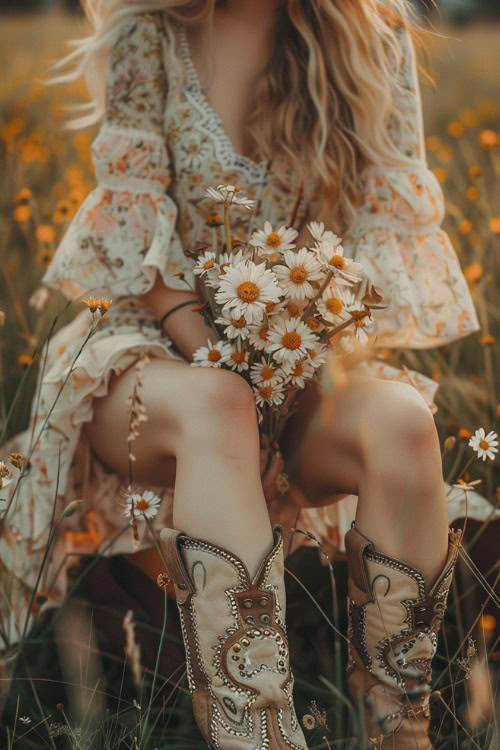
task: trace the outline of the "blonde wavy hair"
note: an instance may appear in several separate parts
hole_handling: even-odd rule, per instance
[[[286,169],[291,167],[301,181],[316,177],[321,206],[315,218],[322,218],[339,233],[348,230],[355,216],[360,173],[371,165],[404,167],[412,162],[390,135],[389,122],[395,122],[400,133],[407,125],[394,104],[394,92],[401,84],[399,78],[404,52],[399,31],[402,26],[411,34],[413,25],[409,0],[281,0],[279,7],[279,32],[272,56],[256,83],[253,108],[248,127],[254,154],[265,160],[271,160],[276,174],[285,180]],[[105,107],[106,68],[111,48],[119,36],[123,23],[135,14],[162,10],[170,20],[192,26],[201,26],[201,38],[209,51],[215,8],[223,7],[227,0],[80,0],[93,29],[92,36],[68,42],[75,48],[54,66],[56,70],[69,64],[70,71],[52,78],[51,83],[68,82],[84,76],[90,96],[90,102],[71,108],[88,113],[67,123],[68,128],[88,127],[102,118]],[[170,42],[175,43],[170,29]]]

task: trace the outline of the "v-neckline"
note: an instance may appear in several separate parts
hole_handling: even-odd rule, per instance
[[[226,142],[228,149],[240,163],[243,162],[250,166],[252,171],[259,169],[262,171],[267,165],[267,160],[257,161],[236,151],[232,141],[228,134],[223,121],[218,113],[209,102],[205,95],[195,66],[192,58],[189,41],[188,42],[185,26],[182,24],[176,24],[179,31],[179,48],[180,54],[185,66],[187,81],[198,93],[204,107],[210,114],[216,122],[222,139]]]

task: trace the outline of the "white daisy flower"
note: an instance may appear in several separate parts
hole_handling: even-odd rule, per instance
[[[250,210],[256,202],[245,197],[238,186],[219,184],[216,189],[210,187],[205,190],[205,195],[219,203],[227,205],[235,204],[244,206]]]
[[[123,515],[130,518],[134,517],[139,518],[142,516],[150,520],[154,518],[157,514],[161,503],[161,499],[156,494],[149,490],[147,490],[142,493],[138,493],[128,494],[126,497],[126,505]]]
[[[283,380],[284,372],[272,362],[269,358],[263,357],[261,361],[253,364],[250,373],[250,378],[253,383],[258,385],[263,384],[269,384],[273,385]]]
[[[281,290],[277,282],[275,274],[262,263],[258,265],[250,261],[240,262],[236,267],[229,267],[221,278],[219,288],[215,295],[216,302],[223,305],[223,314],[230,312],[236,318],[243,316],[251,323],[259,323],[263,318],[266,302],[279,302],[281,295]]]
[[[314,296],[315,290],[310,282],[323,278],[324,273],[314,253],[306,248],[302,248],[297,252],[290,250],[285,250],[283,254],[283,259],[286,265],[274,265],[273,270],[277,277],[283,291],[286,295],[298,300],[309,299]]]
[[[253,388],[257,405],[260,406],[267,404],[274,406],[281,404],[285,398],[285,394],[283,391],[283,386],[282,381],[274,384],[269,383],[267,384],[261,384]]]
[[[317,308],[323,318],[328,321],[333,323],[338,324],[350,318],[349,309],[349,305],[353,303],[355,299],[353,294],[348,288],[331,283],[326,289],[321,298],[316,301]]]
[[[230,367],[234,371],[241,372],[248,369],[248,351],[241,351],[237,346],[233,347],[227,360],[226,365]]]
[[[13,474],[8,467],[3,461],[0,461],[0,489],[6,488],[13,480]]]
[[[310,361],[305,360],[296,362],[293,366],[285,366],[284,371],[287,377],[286,384],[290,383],[301,388],[305,388],[305,381],[313,377],[314,373],[314,368],[310,362]]]
[[[359,344],[363,347],[366,346],[369,340],[366,331],[366,329],[372,326],[374,321],[368,316],[366,316],[361,319],[355,321],[353,325],[354,325],[354,335]]]
[[[308,348],[314,347],[317,342],[317,338],[308,326],[298,318],[286,318],[282,316],[271,321],[266,351],[270,352],[275,360],[281,363],[286,362],[294,363],[298,360],[306,356]]]
[[[243,316],[239,318],[220,317],[215,320],[215,322],[225,326],[224,333],[227,338],[232,339],[237,339],[246,340],[249,334],[249,328],[246,320]]]
[[[251,346],[260,351],[265,349],[267,345],[268,341],[269,333],[269,327],[262,325],[253,325],[249,327],[249,342]]]
[[[482,458],[484,462],[488,458],[494,460],[495,456],[494,454],[498,452],[498,445],[497,434],[491,430],[486,436],[484,428],[479,428],[470,439],[468,445],[478,454],[478,458]]]
[[[349,258],[344,257],[344,250],[340,238],[333,234],[334,240],[328,239],[322,239],[315,247],[317,254],[318,260],[325,269],[333,272],[338,284],[353,284],[358,283],[361,279],[363,268],[362,264],[356,262]]]
[[[326,347],[318,343],[313,346],[308,346],[307,351],[307,356],[306,363],[310,364],[314,369],[321,367],[326,361]]]
[[[219,367],[225,362],[226,362],[231,352],[232,348],[231,344],[220,340],[214,343],[207,339],[208,347],[201,347],[194,353],[193,358],[192,366]]]
[[[482,483],[481,479],[474,480],[466,483],[463,479],[459,479],[456,484],[451,485],[453,488],[465,491],[475,491],[476,486]]]
[[[281,252],[292,249],[296,246],[292,241],[298,236],[298,232],[294,229],[282,226],[277,230],[273,230],[271,223],[266,221],[264,225],[264,230],[255,230],[248,242],[260,250],[259,255],[263,256],[272,255],[277,252]]]
[[[218,266],[215,253],[210,251],[207,251],[199,256],[193,269],[193,274],[202,276],[209,273],[214,274],[219,272]]]
[[[324,231],[324,222],[319,222],[313,221],[308,223],[307,227],[309,231],[312,236],[317,242],[321,241]]]

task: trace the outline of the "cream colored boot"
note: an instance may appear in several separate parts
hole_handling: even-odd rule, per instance
[[[448,593],[458,552],[461,533],[450,530],[447,560],[436,582],[427,595],[423,574],[414,568],[375,550],[372,543],[353,527],[345,536],[348,568],[349,643],[348,688],[356,706],[361,695],[365,709],[365,725],[369,738],[384,738],[378,746],[388,750],[433,750],[428,737],[429,719],[429,699],[431,688],[431,661],[436,651],[438,634],[444,615]]]
[[[186,654],[187,673],[195,720],[210,748],[221,750],[305,750],[307,746],[294,709],[292,692],[294,682],[289,663],[289,652],[285,623],[286,602],[284,581],[283,528],[276,524],[273,528],[274,547],[264,558],[252,581],[246,567],[238,557],[223,548],[169,528],[162,530],[160,540],[168,575],[174,583]]]

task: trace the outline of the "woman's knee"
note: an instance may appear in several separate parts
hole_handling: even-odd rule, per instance
[[[189,383],[186,396],[186,402],[183,406],[183,416],[181,430],[189,439],[207,439],[220,443],[221,441],[241,443],[249,438],[254,441],[257,434],[257,421],[255,399],[250,385],[239,375],[228,370],[192,368],[187,379]]]
[[[380,476],[385,471],[392,482],[397,481],[398,473],[407,481],[415,475],[415,481],[424,482],[428,479],[434,482],[436,473],[441,471],[441,462],[438,436],[433,416],[423,397],[413,386],[395,382],[387,398],[380,403],[361,442],[360,453],[364,467],[367,472],[376,472]]]

